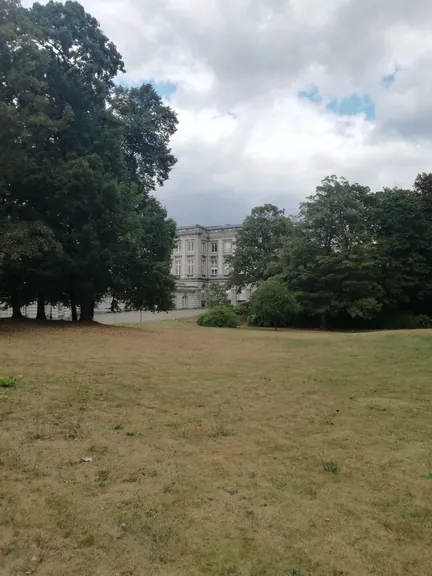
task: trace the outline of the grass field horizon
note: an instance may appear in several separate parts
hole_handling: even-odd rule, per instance
[[[200,328],[191,320],[174,320],[131,327],[0,321],[0,378],[15,378],[15,385],[0,388],[0,573],[5,575],[72,576],[199,576],[364,576],[425,575],[430,573],[430,543],[432,536],[432,331],[345,333]]]

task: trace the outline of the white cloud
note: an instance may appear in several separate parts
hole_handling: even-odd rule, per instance
[[[418,172],[432,170],[432,85],[429,72],[432,61],[432,43],[429,26],[432,16],[432,3],[423,0],[270,0],[82,0],[83,6],[99,20],[105,32],[117,45],[125,60],[128,82],[148,80],[176,83],[178,89],[170,101],[180,117],[179,131],[172,143],[179,161],[168,183],[157,193],[179,223],[226,223],[241,220],[254,205],[272,201],[295,213],[299,201],[311,193],[324,176],[335,173],[377,188],[387,185],[410,186]],[[376,120],[369,123],[363,116],[339,117],[325,108],[326,101],[346,97],[355,92],[371,95],[376,105]],[[318,86],[324,102],[316,104],[297,98],[298,91],[314,85]],[[396,71],[396,81],[387,87],[382,84],[382,76]]]

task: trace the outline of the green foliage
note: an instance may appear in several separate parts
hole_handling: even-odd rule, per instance
[[[340,472],[340,468],[338,464],[335,461],[327,459],[323,457],[322,460],[322,464],[324,471],[325,471],[332,474],[337,474]]]
[[[432,328],[432,317],[424,314],[415,315],[409,312],[396,312],[388,317],[384,325],[385,328],[394,330],[401,329],[428,329]]]
[[[247,321],[250,311],[250,307],[249,302],[240,302],[234,307],[234,311],[235,313],[241,321]]]
[[[229,280],[229,285],[240,289],[250,284],[256,285],[261,281],[274,275],[280,270],[279,251],[285,238],[290,235],[292,224],[291,220],[284,215],[284,211],[271,204],[254,208],[251,213],[244,221],[236,237],[236,249],[234,254],[230,259],[232,269]]]
[[[401,310],[409,310],[416,314],[424,313],[432,316],[432,207],[427,190],[428,175],[418,177],[415,184],[416,188],[422,187],[422,192],[417,190],[387,189],[377,194],[377,202],[374,212],[376,246],[380,260],[380,282],[385,292],[384,310],[389,316]]]
[[[17,382],[16,378],[10,377],[0,377],[0,388],[12,388],[16,386]]]
[[[239,322],[238,318],[231,307],[225,306],[215,306],[199,316],[196,323],[200,326],[208,327],[235,328],[239,326]]]
[[[285,283],[279,278],[271,278],[261,283],[252,296],[250,304],[249,321],[250,325],[269,326],[276,328],[286,326],[292,322],[293,317],[299,310],[298,304],[294,295],[289,292]]]
[[[167,106],[149,83],[135,88],[114,88],[114,78],[124,70],[121,55],[101,30],[97,21],[77,2],[35,4],[27,10],[13,0],[0,0],[0,125],[2,136],[0,144],[0,299],[12,306],[17,317],[22,305],[35,301],[64,302],[80,307],[82,320],[92,320],[95,302],[110,294],[135,307],[164,310],[171,309],[174,284],[170,274],[170,262],[175,226],[150,192],[165,182],[176,160],[169,147],[169,140],[176,130],[177,120],[174,112]]]
[[[209,285],[207,297],[205,303],[207,308],[212,308],[222,306],[230,306],[230,301],[227,295],[227,288],[225,284],[218,284],[214,283]]]
[[[336,316],[346,314],[353,318],[373,319],[382,309],[383,288],[379,283],[380,260],[376,243],[373,233],[373,209],[375,198],[368,188],[332,176],[323,180],[316,193],[300,206],[300,218],[294,228],[293,235],[285,245],[283,257],[284,263],[284,274],[291,290],[297,293],[299,301],[303,309],[312,315],[320,316],[322,328],[326,327],[328,316]]]

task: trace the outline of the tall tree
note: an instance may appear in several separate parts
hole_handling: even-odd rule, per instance
[[[413,190],[393,189],[385,189],[377,194],[377,202],[374,212],[374,218],[376,226],[376,246],[380,259],[380,267],[381,283],[385,291],[385,311],[387,315],[402,311],[418,314],[422,313],[432,315],[432,206],[430,200],[432,196],[432,187],[427,183],[432,181],[432,175],[425,174],[418,177]]]
[[[119,240],[113,254],[113,264],[109,292],[115,301],[122,301],[128,307],[135,309],[166,311],[172,309],[175,289],[175,280],[171,273],[171,257],[175,236],[175,222],[168,218],[165,210],[155,198],[149,196],[145,204],[141,204],[140,209],[131,211],[123,235]]]
[[[76,2],[51,2],[25,10],[12,0],[0,0],[0,43],[6,50],[0,54],[0,89],[3,97],[0,109],[0,125],[8,136],[7,146],[0,142],[0,158],[20,158],[17,162],[0,166],[0,219],[26,224],[41,223],[62,247],[60,263],[43,269],[53,273],[48,284],[58,301],[69,301],[73,311],[79,306],[82,320],[92,320],[95,302],[119,286],[126,302],[140,303],[141,307],[171,307],[174,283],[169,273],[171,250],[175,226],[149,192],[165,181],[176,160],[169,149],[169,140],[176,130],[177,119],[149,84],[129,90],[114,87],[114,77],[124,69],[122,59],[115,46],[103,34],[97,21]],[[31,281],[25,299],[44,301],[55,296],[40,293],[41,285]],[[129,265],[119,266],[119,254],[125,257]]]
[[[290,289],[297,293],[303,309],[310,314],[319,316],[321,328],[326,328],[328,317],[336,317],[346,315],[352,318],[358,317],[368,319],[378,314],[382,306],[383,291],[377,280],[378,254],[373,232],[372,207],[376,198],[368,188],[357,184],[351,184],[346,180],[332,176],[323,180],[316,193],[301,204],[299,219],[294,228],[293,235],[284,248],[285,273]]]
[[[267,204],[253,209],[250,215],[246,217],[236,237],[236,250],[231,259],[232,270],[228,282],[230,286],[241,289],[250,284],[255,286],[261,281],[273,275],[279,262],[279,251],[286,237],[290,235],[292,227],[292,221],[285,216],[285,212],[272,204]]]

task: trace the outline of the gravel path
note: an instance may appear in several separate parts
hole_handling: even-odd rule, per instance
[[[118,313],[114,314],[110,313],[100,312],[95,313],[95,321],[105,324],[121,324],[128,323],[151,322],[155,322],[179,318],[186,318],[196,316],[204,310],[200,309],[198,310],[175,310],[168,312],[155,313],[135,311]]]

